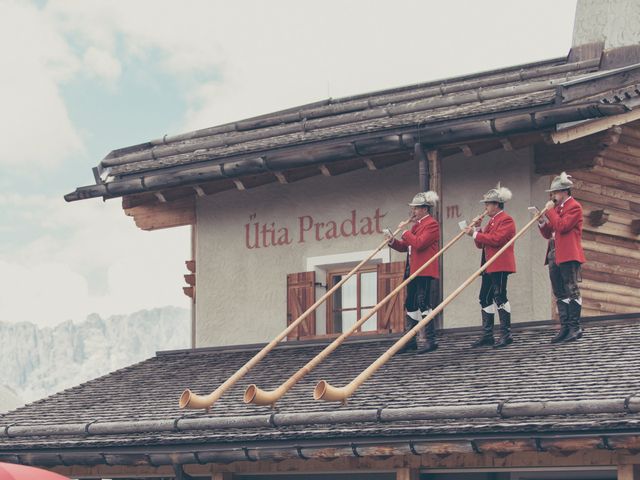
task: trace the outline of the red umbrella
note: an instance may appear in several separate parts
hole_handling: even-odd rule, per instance
[[[32,467],[15,464],[5,463],[0,463],[0,480],[69,480],[68,478],[53,472]]]

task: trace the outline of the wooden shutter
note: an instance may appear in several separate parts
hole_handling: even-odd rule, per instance
[[[287,325],[289,325],[294,321],[315,302],[315,272],[302,272],[287,275]],[[312,336],[316,334],[316,320],[315,311],[287,336],[289,340],[302,338]]]
[[[395,295],[378,313],[378,330],[380,333],[387,332],[402,332],[404,329],[404,305],[406,297],[406,289],[402,289],[399,294]],[[403,281],[405,269],[405,262],[399,262],[383,263],[377,265],[377,287],[378,303],[384,298],[396,287]]]

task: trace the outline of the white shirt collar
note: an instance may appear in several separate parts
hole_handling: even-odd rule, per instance
[[[572,198],[572,196],[570,196],[566,198],[560,205],[562,208],[564,205],[568,200]]]

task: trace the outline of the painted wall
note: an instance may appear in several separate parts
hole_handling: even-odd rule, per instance
[[[533,150],[523,149],[515,152],[497,151],[475,157],[458,156],[447,158],[443,161],[444,233],[445,238],[451,238],[459,231],[458,220],[472,218],[483,210],[483,205],[479,203],[483,194],[499,182],[513,192],[513,199],[504,205],[506,210],[514,219],[518,231],[531,219],[526,207],[533,204],[541,208],[549,196],[544,191],[548,186],[548,177],[540,177],[533,173]],[[549,319],[551,301],[547,271],[543,264],[546,245],[535,225],[515,245],[517,274],[510,275],[508,282],[508,295],[512,308],[512,322]],[[452,247],[444,259],[444,295],[454,290],[480,266],[481,254],[470,237],[466,236]],[[469,286],[445,312],[445,327],[460,327],[480,324],[480,310],[478,296],[481,279]],[[459,205],[458,211],[447,210],[446,205]]]
[[[617,0],[613,1],[591,0],[579,0],[576,9],[572,45],[577,46],[592,43],[603,42],[605,50],[625,46],[640,44],[640,30],[638,26],[640,22],[640,3],[635,0]]]
[[[268,341],[284,328],[286,320],[286,274],[316,269],[318,282],[325,283],[325,264],[339,262],[345,265],[356,262],[380,243],[382,227],[394,228],[408,213],[407,203],[417,191],[417,167],[412,161],[379,171],[361,170],[334,177],[317,176],[287,185],[273,184],[245,191],[231,191],[197,200],[197,271],[197,347]],[[529,149],[516,152],[499,152],[471,158],[461,156],[445,158],[443,162],[444,222],[445,241],[457,233],[457,221],[477,215],[483,207],[477,201],[499,180],[514,191],[514,199],[509,208],[518,225],[524,225],[528,217],[527,208],[533,196],[540,207],[546,197],[547,177],[541,180],[532,173],[532,154]],[[545,243],[536,231],[521,240],[517,248],[519,274],[512,276],[510,290],[514,321],[526,321],[550,318],[550,294],[543,262]],[[466,236],[445,258],[445,295],[454,289],[476,269],[480,260],[480,252]],[[479,325],[477,299],[478,281],[445,313],[445,327]],[[385,249],[376,261],[404,261],[404,255]],[[325,315],[320,311],[317,320],[317,333],[324,333]],[[317,289],[318,297],[325,291]]]

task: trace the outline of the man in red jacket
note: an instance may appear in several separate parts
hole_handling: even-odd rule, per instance
[[[430,214],[438,199],[436,192],[430,191],[416,194],[409,206],[411,207],[411,219],[398,224],[398,228],[403,228],[413,222],[411,229],[403,232],[400,239],[396,239],[387,234],[390,248],[402,252],[408,252],[405,274],[405,279],[414,273],[439,251],[440,228],[438,223]],[[437,258],[407,285],[405,332],[414,327],[418,322],[432,311],[431,298],[431,289],[432,281],[439,278],[439,266]],[[399,353],[417,350],[419,354],[435,350],[438,346],[436,340],[434,322],[430,321],[426,328],[426,344],[418,350],[416,336],[411,339]]]
[[[580,275],[581,265],[585,260],[581,241],[582,237],[583,214],[582,207],[571,195],[571,188],[573,184],[566,172],[562,172],[559,176],[555,176],[548,191],[553,197],[545,206],[549,209],[539,222],[539,226],[542,236],[549,240],[545,262],[548,266],[553,293],[555,297],[561,325],[559,332],[551,341],[553,343],[574,341],[580,338],[583,333],[580,323],[582,300],[578,284]]]
[[[511,308],[507,296],[507,285],[508,275],[516,272],[514,249],[513,244],[489,266],[483,273],[479,299],[481,308],[483,333],[481,337],[471,347],[490,346],[497,348],[505,347],[513,342],[511,331]],[[486,212],[490,219],[487,225],[481,229],[470,227],[466,227],[466,233],[474,238],[476,246],[482,250],[481,265],[489,260],[510,240],[516,235],[515,221],[504,210],[504,203],[511,199],[512,195],[510,190],[499,186],[487,192],[481,202],[485,204]],[[501,334],[499,339],[496,343],[493,336],[494,317],[497,308],[499,317]]]

